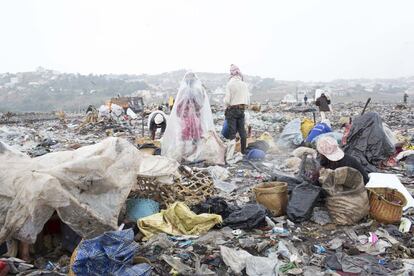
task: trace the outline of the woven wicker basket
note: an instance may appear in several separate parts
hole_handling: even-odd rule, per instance
[[[192,175],[187,177],[183,175],[181,178],[175,179],[174,184],[169,185],[160,183],[155,177],[150,177],[138,176],[137,183],[133,188],[129,196],[131,198],[148,198],[159,202],[161,207],[164,208],[177,201],[185,202],[188,205],[194,205],[203,202],[208,198],[214,196],[216,192],[212,178],[209,172],[202,170],[198,170],[194,169]]]
[[[397,223],[401,220],[403,208],[407,203],[407,201],[403,194],[402,194],[395,189],[385,188],[369,188],[370,216],[380,223],[391,224]]]

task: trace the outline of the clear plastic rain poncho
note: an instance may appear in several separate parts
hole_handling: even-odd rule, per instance
[[[182,80],[170,117],[168,121],[166,130],[162,140],[162,155],[181,161],[183,160],[190,161],[196,161],[204,149],[200,147],[202,138],[206,136],[210,130],[214,130],[214,126],[213,119],[208,97],[203,87],[201,82],[193,72],[187,72]]]

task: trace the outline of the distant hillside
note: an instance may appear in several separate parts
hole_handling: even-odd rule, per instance
[[[0,74],[0,112],[11,111],[47,111],[58,110],[73,111],[85,109],[89,104],[100,105],[110,98],[119,94],[123,96],[128,95],[146,95],[145,102],[165,102],[169,95],[175,95],[181,80],[185,74],[184,70],[175,71],[156,75],[92,75],[68,74],[40,68],[32,72]],[[278,101],[288,94],[299,97],[305,93],[311,96],[315,88],[323,88],[328,90],[339,99],[350,101],[354,98],[365,98],[369,96],[384,101],[401,101],[402,93],[408,89],[414,92],[414,77],[385,80],[339,80],[327,83],[307,83],[296,81],[281,81],[270,78],[263,78],[255,76],[245,76],[251,90],[253,100],[260,101],[270,100]],[[222,98],[226,83],[228,79],[228,74],[222,73],[202,73],[197,73],[211,96],[211,102],[220,103]],[[414,94],[410,99],[414,99]]]

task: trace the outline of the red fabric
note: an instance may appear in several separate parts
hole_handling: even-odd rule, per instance
[[[189,99],[179,103],[177,106],[177,114],[181,120],[181,132],[182,140],[184,141],[197,140],[201,139],[202,134],[202,130],[200,118],[200,112],[201,106],[197,104],[196,99]]]
[[[0,271],[5,268],[7,264],[5,263],[7,262],[1,261],[0,262]]]
[[[195,116],[191,117],[184,117],[181,122],[182,124],[182,140],[184,141],[197,140],[201,139],[202,134],[202,130],[201,123],[199,118]]]

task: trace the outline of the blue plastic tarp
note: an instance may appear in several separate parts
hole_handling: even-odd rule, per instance
[[[133,265],[133,261],[134,255],[138,248],[138,244],[134,240],[134,234],[132,229],[128,229],[121,231],[115,231],[107,232],[102,235],[95,238],[83,241],[79,244],[72,268],[75,275],[79,276],[94,275],[99,276],[103,275],[128,276],[147,276],[151,275],[152,267],[148,264],[141,264]]]
[[[315,138],[322,134],[332,132],[332,129],[327,124],[323,123],[319,123],[314,126],[314,127],[309,133],[305,141],[306,142],[313,142]]]

